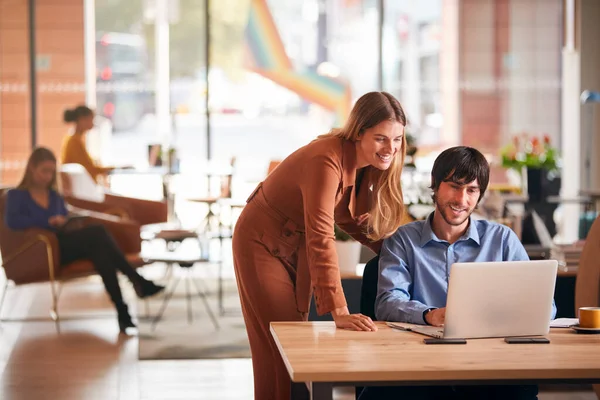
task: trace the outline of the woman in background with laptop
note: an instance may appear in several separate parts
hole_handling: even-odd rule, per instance
[[[233,240],[234,263],[243,312],[251,348],[254,373],[255,400],[287,399],[290,395],[290,378],[269,331],[271,321],[302,321],[307,319],[311,294],[314,288],[316,307],[319,314],[331,313],[337,328],[370,331],[378,329],[366,315],[349,313],[342,287],[334,236],[334,223],[358,240],[378,253],[382,239],[391,234],[401,225],[404,211],[400,179],[406,148],[404,133],[406,118],[402,107],[394,97],[384,92],[370,92],[358,99],[345,126],[320,137],[290,155],[254,190],[236,224]]]
[[[67,222],[68,213],[65,202],[57,190],[56,158],[50,149],[39,147],[30,155],[23,178],[17,187],[8,192],[6,201],[5,222],[10,229],[21,230],[32,228],[48,229],[56,232],[60,251],[60,266],[79,260],[86,259],[91,261],[103,281],[105,288],[117,311],[120,331],[125,332],[127,328],[135,327],[122,296],[117,277],[117,270],[127,276],[132,283],[138,298],[144,298],[157,294],[165,288],[144,278],[130,265],[110,234],[103,225],[90,225],[77,229],[64,229]]]
[[[64,122],[73,124],[73,131],[64,139],[62,148],[61,159],[62,164],[74,163],[82,165],[93,179],[98,183],[100,178],[112,171],[115,167],[105,167],[97,165],[93,160],[86,148],[85,141],[86,134],[94,127],[94,120],[95,114],[93,110],[84,105],[80,105],[72,109],[65,110],[63,117]]]

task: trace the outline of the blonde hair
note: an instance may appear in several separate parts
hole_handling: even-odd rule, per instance
[[[404,204],[401,186],[401,175],[405,157],[406,147],[406,138],[403,134],[401,149],[394,158],[389,168],[383,171],[371,166],[367,167],[371,169],[374,199],[372,207],[369,214],[367,236],[371,240],[376,241],[389,237],[402,225],[404,214]],[[404,111],[397,99],[387,92],[369,92],[359,98],[354,106],[344,127],[333,129],[327,134],[320,137],[334,136],[355,142],[364,131],[386,120],[396,121],[405,126],[406,120]]]
[[[33,174],[32,169],[38,166],[41,162],[51,161],[56,164],[57,161],[55,156],[51,150],[47,148],[43,147],[38,147],[33,151],[28,160],[26,167],[25,173],[22,179],[18,185],[17,189],[27,190],[31,188],[33,181]],[[54,176],[48,188],[57,191],[57,177],[55,172]]]

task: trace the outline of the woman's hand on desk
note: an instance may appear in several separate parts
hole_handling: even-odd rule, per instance
[[[377,327],[370,317],[366,316],[362,314],[349,314],[348,307],[342,307],[330,312],[335,322],[337,328],[353,330],[358,331],[377,331]]]

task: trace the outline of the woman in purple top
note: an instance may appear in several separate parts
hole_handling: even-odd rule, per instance
[[[5,218],[5,223],[10,229],[17,230],[32,228],[43,228],[56,232],[60,251],[60,264],[64,265],[78,260],[87,259],[91,261],[101,278],[108,293],[118,312],[118,321],[121,332],[125,332],[127,328],[135,327],[122,296],[117,277],[117,269],[127,276],[132,283],[138,297],[143,298],[153,295],[163,290],[165,286],[160,286],[143,278],[128,262],[110,234],[103,225],[91,225],[75,230],[61,230],[67,220],[68,211],[63,198],[56,190],[56,157],[49,149],[40,147],[34,150],[28,161],[25,174],[17,188],[9,191],[7,195]]]

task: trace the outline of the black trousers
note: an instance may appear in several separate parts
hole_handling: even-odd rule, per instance
[[[143,279],[128,262],[111,235],[103,225],[90,225],[80,229],[64,232],[58,232],[57,234],[60,252],[60,261],[62,265],[83,259],[90,260],[103,281],[105,288],[114,304],[118,307],[124,305],[122,294],[118,282],[117,271],[120,271],[128,277],[132,283],[138,282]]]
[[[538,389],[537,385],[469,385],[465,386],[400,386],[378,387],[365,387],[358,400],[370,400],[374,399],[383,400],[427,399],[476,400],[483,399],[498,400],[502,399],[519,400],[533,400],[537,399]]]

